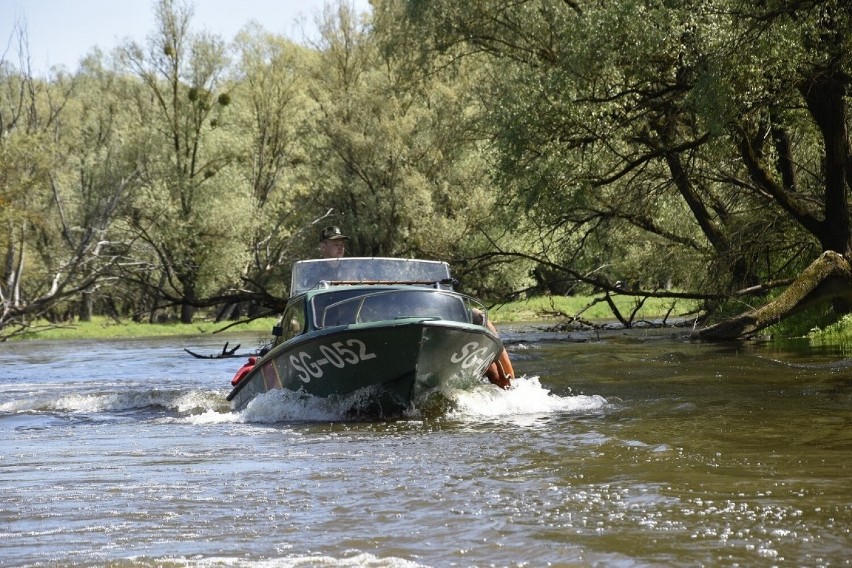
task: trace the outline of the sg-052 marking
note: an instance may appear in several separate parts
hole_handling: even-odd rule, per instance
[[[340,369],[348,365],[354,365],[366,360],[375,358],[376,354],[368,351],[364,342],[357,339],[350,339],[345,342],[335,342],[331,344],[321,344],[318,349],[323,357],[316,359],[309,353],[304,350],[289,356],[289,362],[297,373],[297,378],[305,383],[309,383],[312,378],[320,378],[324,375],[323,366],[329,364],[336,368]]]

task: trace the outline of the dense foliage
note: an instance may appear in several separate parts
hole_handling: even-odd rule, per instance
[[[4,255],[0,293],[0,338],[27,328],[35,319],[89,318],[94,314],[141,320],[193,319],[199,309],[222,318],[280,309],[291,262],[316,254],[318,227],[336,223],[351,237],[349,254],[437,258],[451,261],[466,290],[494,298],[529,293],[570,293],[576,290],[696,298],[708,312],[763,301],[752,297],[791,281],[825,250],[852,257],[848,93],[852,72],[852,7],[842,0],[706,0],[627,0],[611,3],[576,0],[374,0],[371,14],[356,14],[343,2],[326,7],[318,45],[300,46],[251,24],[232,42],[192,30],[192,6],[179,0],[159,0],[155,28],[144,45],[129,43],[107,55],[95,49],[76,71],[56,70],[48,77],[34,77],[27,67],[26,32],[19,29],[17,59],[0,59],[0,242]],[[851,308],[836,300],[838,313]]]

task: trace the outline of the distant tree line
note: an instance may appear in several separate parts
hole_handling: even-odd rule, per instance
[[[76,70],[57,69],[40,78],[29,70],[26,28],[21,24],[0,61],[0,245],[4,254],[0,284],[0,339],[40,323],[105,316],[143,320],[247,317],[281,310],[293,261],[315,255],[319,228],[336,223],[351,237],[349,254],[435,258],[450,261],[467,291],[493,299],[540,293],[598,292],[699,299],[705,316],[743,312],[701,332],[709,338],[744,336],[810,306],[825,307],[836,315],[852,311],[850,192],[852,180],[848,106],[852,64],[852,5],[842,0],[575,1],[569,0],[373,0],[371,14],[356,14],[345,1],[325,7],[316,44],[302,46],[249,24],[233,42],[192,29],[192,5],[180,0],[159,0],[155,27],[145,44],[128,43],[107,54],[95,48]]]

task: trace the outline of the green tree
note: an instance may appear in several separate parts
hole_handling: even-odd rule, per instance
[[[2,280],[0,284],[0,303],[2,310],[0,325],[4,337],[18,329],[28,326],[32,319],[44,314],[54,303],[53,298],[60,293],[59,287],[54,291],[50,285],[50,275],[47,268],[40,265],[34,249],[38,228],[45,223],[41,211],[44,205],[42,189],[49,186],[50,159],[49,137],[44,133],[41,110],[43,83],[21,73],[4,61],[0,66],[0,243],[3,251]]]
[[[231,97],[225,75],[229,64],[224,44],[219,38],[205,34],[193,34],[190,30],[192,10],[189,5],[173,0],[162,0],[156,4],[156,28],[145,47],[132,42],[121,49],[121,61],[140,81],[138,87],[127,95],[136,113],[134,126],[146,149],[142,164],[142,187],[134,199],[133,228],[156,256],[157,264],[149,268],[157,274],[156,289],[166,303],[181,305],[180,321],[191,321],[196,308],[210,304],[212,296],[236,280],[245,261],[246,249],[244,234],[250,233],[251,215],[234,215],[235,211],[252,211],[251,186],[235,164],[235,155],[230,143],[231,125],[228,120]],[[139,281],[152,281],[149,276]]]
[[[313,162],[317,211],[333,209],[340,215],[339,222],[352,237],[350,244],[353,254],[419,256],[452,260],[458,264],[482,252],[483,245],[491,246],[480,233],[481,227],[494,221],[495,195],[487,169],[485,149],[472,138],[465,116],[474,114],[479,101],[472,97],[471,87],[478,79],[474,69],[423,70],[415,65],[418,53],[407,46],[407,32],[397,13],[374,6],[375,19],[363,20],[343,3],[326,10],[310,92],[316,104]]]
[[[111,253],[104,233],[114,216],[116,202],[75,191],[67,181],[88,170],[79,159],[81,148],[74,125],[78,119],[77,94],[80,84],[76,78],[59,71],[46,80],[35,78],[28,69],[26,35],[22,31],[19,43],[19,70],[6,61],[0,62],[0,202],[0,245],[5,253],[0,288],[0,337],[5,338],[32,327],[38,318],[63,319],[69,316],[70,307],[81,292],[89,291],[107,276],[115,262],[115,256]]]
[[[849,8],[838,2],[762,3],[755,5],[728,0],[700,4],[635,0],[611,4],[545,1],[456,3],[407,1],[408,16],[425,32],[423,44],[442,53],[500,61],[501,74],[494,76],[487,119],[494,135],[504,187],[511,189],[530,214],[529,224],[545,236],[534,255],[546,264],[602,288],[616,290],[615,279],[625,275],[646,285],[668,275],[700,297],[718,300],[744,287],[761,292],[779,278],[794,276],[822,250],[848,251],[848,167],[846,98],[841,94],[848,69]],[[771,180],[801,180],[786,193]],[[801,306],[795,301],[784,314]]]
[[[138,187],[139,157],[135,147],[129,143],[129,112],[120,95],[126,88],[127,78],[105,67],[102,54],[96,49],[83,63],[74,78],[74,95],[65,106],[62,138],[60,150],[63,157],[62,168],[50,177],[56,206],[59,235],[64,246],[72,250],[90,241],[98,243],[102,258],[98,266],[86,265],[80,268],[84,274],[92,275],[100,271],[100,277],[91,279],[91,285],[80,295],[77,312],[80,320],[89,321],[97,306],[115,316],[119,315],[115,300],[125,295],[121,285],[116,285],[116,266],[118,261],[125,258],[132,245],[132,235],[128,233],[124,220],[130,199]],[[106,287],[109,291],[101,294]]]
[[[286,286],[293,258],[299,255],[299,233],[308,224],[307,217],[311,214],[302,205],[308,199],[305,138],[311,135],[306,126],[311,103],[307,96],[306,60],[312,55],[309,50],[268,32],[253,23],[238,35],[236,45],[240,58],[234,92],[237,99],[234,120],[239,132],[239,166],[251,184],[254,210],[246,213],[254,216],[255,222],[249,245],[250,257],[244,269],[243,279],[246,292],[255,292],[254,302],[273,308],[280,305],[287,294]]]

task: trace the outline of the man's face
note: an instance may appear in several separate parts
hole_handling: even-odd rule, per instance
[[[345,250],[345,239],[327,239],[320,242],[320,250],[323,258],[340,258],[344,256]]]

